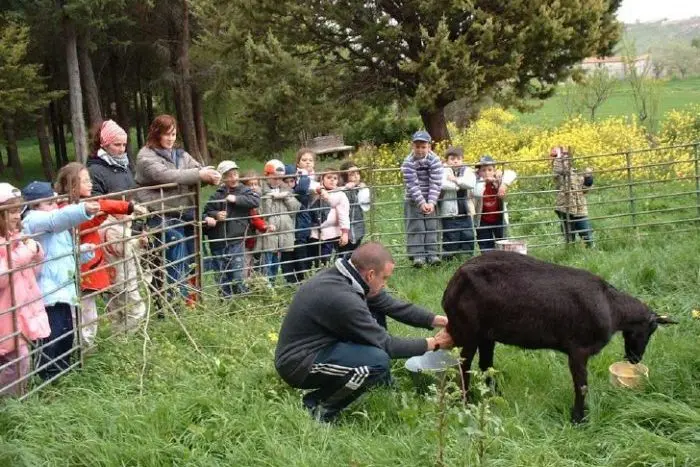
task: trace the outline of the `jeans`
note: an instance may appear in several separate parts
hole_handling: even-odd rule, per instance
[[[261,265],[263,272],[270,282],[273,283],[279,271],[280,267],[280,256],[279,252],[272,252],[266,251],[261,253]]]
[[[501,223],[492,225],[481,223],[476,230],[479,247],[481,252],[483,252],[495,249],[495,245],[496,241],[504,239],[505,236],[504,227]]]
[[[416,204],[410,201],[405,201],[404,206],[405,224],[405,228],[407,239],[407,251],[408,255],[411,260],[422,260],[438,256],[438,219],[435,212],[428,215],[422,213]]]
[[[71,356],[73,352],[74,329],[71,305],[64,303],[57,303],[53,305],[45,307],[49,322],[51,332],[49,337],[40,340],[38,345],[42,346],[38,365],[40,377],[44,380],[48,380],[54,378],[60,373],[68,369],[70,365]],[[44,368],[40,368],[46,365],[48,365]]]
[[[472,218],[467,215],[462,216],[442,218],[442,227],[443,255],[446,257],[455,256],[460,253],[473,254],[474,248],[474,236]]]
[[[162,232],[157,232],[154,236],[154,245],[156,248],[162,246],[162,234],[166,244],[175,243],[166,247],[165,252],[166,267],[165,271],[167,275],[168,282],[179,285],[182,295],[187,297],[188,292],[185,280],[189,274],[194,257],[186,258],[193,255],[195,250],[194,239],[194,229],[192,225],[181,225],[184,221],[178,218],[162,217],[156,216],[149,219],[148,224],[149,228],[156,230],[166,229]]]
[[[345,342],[339,342],[321,350],[315,359],[308,376],[301,385],[301,389],[314,389],[303,397],[304,406],[309,410],[320,420],[326,422],[331,422],[335,420],[342,410],[373,386],[388,383],[390,360],[388,353],[377,347]]]
[[[568,221],[567,218],[567,214],[563,212],[555,210],[555,212],[559,218],[561,229],[567,243],[571,243],[575,242],[576,236],[577,233],[588,247],[592,246],[593,242],[592,234],[592,230],[589,219],[585,216],[578,216],[568,215]]]
[[[218,248],[212,249],[212,260],[216,269],[219,273],[218,281],[221,295],[225,298],[229,298],[234,294],[248,292],[244,284],[245,261],[245,251],[244,240],[240,241],[226,245],[221,249]]]

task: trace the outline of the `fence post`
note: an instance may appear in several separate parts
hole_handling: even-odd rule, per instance
[[[700,217],[700,163],[698,159],[700,152],[699,150],[700,146],[700,142],[697,142],[694,147],[694,159],[695,177],[696,199],[696,203],[697,217]]]
[[[195,302],[203,301],[204,294],[200,293],[203,289],[203,236],[201,205],[201,181],[197,183],[195,190],[195,214],[196,212],[194,229],[195,235],[195,252],[196,270],[196,283]]]
[[[75,309],[75,323],[74,327],[75,337],[74,342],[77,342],[80,369],[84,367],[84,361],[85,353],[83,347],[83,326],[82,317],[83,309],[81,280],[82,282],[81,267],[80,238],[78,226],[71,229],[71,235],[73,236],[74,248],[73,254],[74,254],[76,284],[75,285],[76,289],[77,305]]]
[[[636,204],[634,196],[633,183],[632,167],[631,158],[631,150],[628,150],[625,154],[626,158],[627,172],[628,192],[630,205],[630,209],[632,221],[632,224],[636,232],[637,221],[636,216]]]
[[[373,151],[370,156],[370,161],[368,178],[368,182],[367,184],[370,191],[370,197],[371,207],[369,211],[369,226],[370,238],[374,241],[375,230],[376,204],[377,191],[376,186],[375,171],[376,167],[375,160],[375,154]]]
[[[20,332],[17,313],[18,309],[18,306],[16,298],[12,271],[14,267],[12,260],[11,247],[12,240],[10,239],[10,235],[7,235],[7,241],[6,245],[7,251],[7,271],[11,297],[12,317],[13,322],[14,344],[15,352],[17,360],[14,365],[16,373],[20,379],[25,376],[21,374],[22,354],[20,347]],[[20,396],[24,394],[24,390],[25,382],[16,381],[16,386]],[[4,210],[2,213],[3,216],[9,216],[8,210]],[[9,221],[6,217],[5,221],[5,225],[9,225]],[[0,392],[6,388],[0,387]]]

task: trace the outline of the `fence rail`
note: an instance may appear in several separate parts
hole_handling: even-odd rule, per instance
[[[153,307],[155,317],[179,319],[175,309],[195,306],[203,301],[229,300],[233,304],[245,289],[262,290],[303,279],[305,270],[313,272],[340,254],[336,244],[328,255],[329,242],[316,239],[294,245],[295,227],[257,233],[257,247],[251,251],[240,250],[240,244],[255,233],[250,225],[237,241],[209,240],[203,208],[211,190],[197,186],[187,193],[165,194],[174,184],[123,191],[99,199],[136,200],[146,190],[161,192],[157,198],[142,204],[149,209],[148,215],[110,216],[104,223],[84,230],[69,229],[72,245],[61,251],[44,251],[28,260],[22,256],[33,240],[45,246],[47,237],[57,232],[41,231],[0,239],[0,297],[8,303],[0,313],[0,395],[29,396],[61,376],[86,364],[86,355],[95,350],[95,342],[121,333],[138,331]],[[689,145],[581,156],[572,159],[572,166],[593,165],[594,184],[585,191],[594,244],[621,244],[652,235],[685,235],[698,232],[700,225],[700,143]],[[509,221],[507,238],[524,241],[529,249],[571,247],[575,242],[567,220],[562,221],[554,212],[558,189],[553,180],[548,157],[526,161],[502,161],[498,166],[522,172],[506,194]],[[371,204],[362,221],[365,228],[364,240],[381,241],[391,249],[400,268],[410,266],[406,240],[405,192],[399,168],[380,168],[373,158],[360,170],[370,192]],[[424,244],[444,255],[456,242],[464,247],[464,240],[451,241],[445,236],[463,229],[443,228],[444,219],[437,217]],[[104,260],[82,272],[80,238],[96,231],[101,236],[93,251],[104,255]],[[46,291],[28,293],[32,278],[55,274],[57,264],[72,264],[72,271]],[[41,319],[28,312],[37,302],[47,309],[51,323],[51,335],[41,335],[34,329]],[[18,208],[37,209],[37,201],[16,206],[0,205],[0,221],[7,227]],[[88,276],[106,272],[110,278],[108,287],[94,289],[81,287]],[[275,222],[273,216],[296,216],[298,211],[281,209],[271,215],[263,210],[261,220]],[[471,249],[479,250],[478,227],[471,227],[471,244],[463,257],[469,256]],[[69,291],[70,303],[55,303],[49,298],[60,291]],[[256,218],[255,213],[238,218],[246,225]],[[299,268],[299,247],[305,248],[303,268]],[[307,212],[314,214],[328,209],[311,207]],[[287,240],[280,254],[279,242],[286,236]],[[62,327],[55,322],[62,313]],[[275,244],[263,250],[262,243]]]

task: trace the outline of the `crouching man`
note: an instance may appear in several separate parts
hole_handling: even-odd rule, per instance
[[[400,338],[389,335],[386,328],[386,315],[413,327],[430,328],[447,326],[447,319],[411,304],[400,302],[383,290],[395,267],[391,253],[379,243],[367,243],[355,250],[349,259],[338,259],[334,266],[319,273],[300,287],[292,301],[281,327],[275,358],[275,366],[281,377],[293,387],[312,390],[303,397],[304,405],[316,419],[326,422],[333,422],[341,411],[371,387],[388,382],[390,378],[390,359],[411,357],[433,350],[449,348],[453,345],[451,338],[443,328],[432,338]]]

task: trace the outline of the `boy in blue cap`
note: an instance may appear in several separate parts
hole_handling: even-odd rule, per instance
[[[438,253],[438,233],[439,227],[436,208],[442,185],[443,167],[440,159],[431,149],[431,135],[425,131],[418,131],[412,135],[412,151],[406,158],[401,167],[405,188],[405,199],[404,210],[406,226],[407,244],[407,253],[414,266],[419,268],[427,264],[437,264],[441,262]]]

